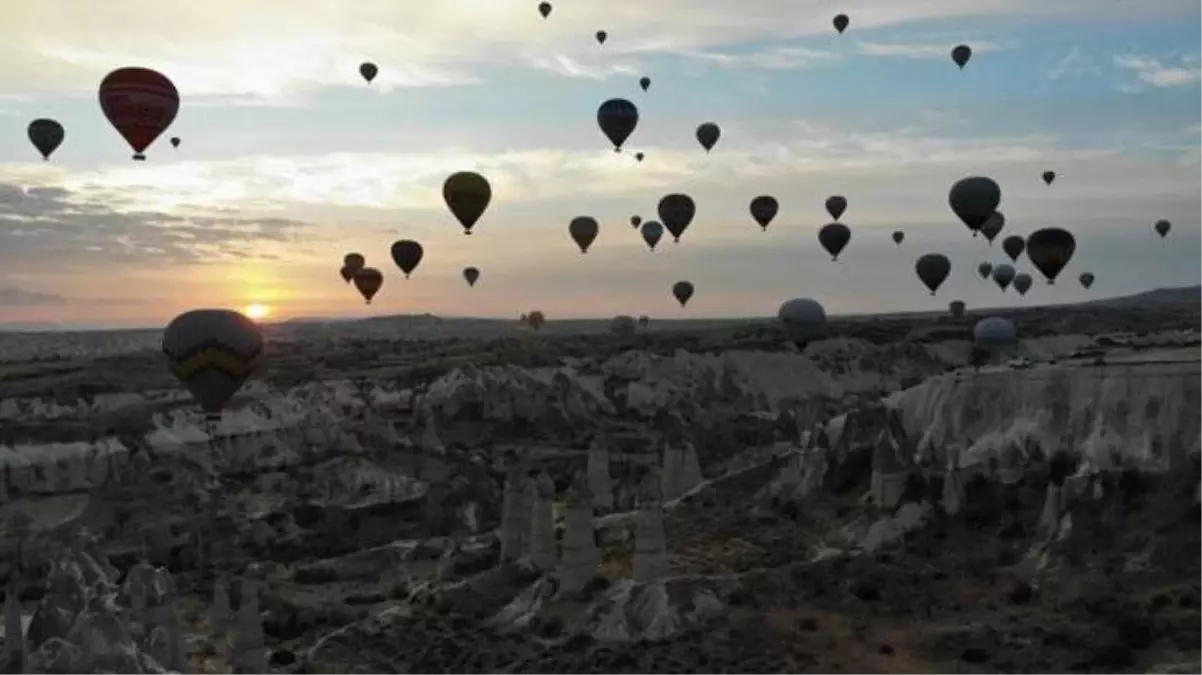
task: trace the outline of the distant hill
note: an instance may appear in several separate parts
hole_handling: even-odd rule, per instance
[[[1085,306],[1121,309],[1139,307],[1193,304],[1197,305],[1202,303],[1202,285],[1195,285],[1186,287],[1164,288],[1147,291],[1132,295],[1101,299],[1080,303]]]

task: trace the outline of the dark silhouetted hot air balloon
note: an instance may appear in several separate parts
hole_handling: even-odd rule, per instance
[[[691,223],[696,213],[696,207],[692,198],[685,194],[675,193],[664,196],[657,205],[658,216],[663,225],[673,236],[674,242],[679,243],[680,238]]]
[[[469,267],[464,268],[462,275],[470,287],[474,287],[480,275],[478,268],[469,266]]]
[[[43,157],[43,159],[48,161],[53,152],[60,146],[65,137],[65,131],[61,124],[53,119],[40,118],[34,120],[28,125],[27,134],[30,141]]]
[[[176,317],[165,329],[162,342],[162,350],[167,359],[169,369],[190,391],[210,421],[220,420],[222,411],[253,371],[259,361],[264,343],[260,329],[252,320],[234,311],[218,309],[199,309],[186,312]]]
[[[1164,238],[1169,232],[1171,228],[1171,223],[1167,220],[1161,219],[1156,222],[1153,229],[1158,233],[1161,238]]]
[[[1056,277],[1070,261],[1075,251],[1075,239],[1071,233],[1061,228],[1044,228],[1033,233],[1026,239],[1026,252],[1030,261],[1045,277],[1049,285],[1053,284]]]
[[[1001,199],[1001,191],[996,182],[987,177],[976,176],[962,179],[956,182],[949,191],[949,204],[953,211],[972,232],[974,236],[996,211]]]
[[[825,202],[825,207],[828,213],[834,220],[838,221],[845,212],[848,206],[848,200],[844,197],[839,195],[835,195],[828,198]]]
[[[656,246],[662,237],[664,230],[663,226],[658,221],[647,221],[642,224],[641,229],[642,238],[648,246],[651,251],[654,251]]]
[[[373,63],[369,62],[365,62],[359,65],[359,73],[367,83],[371,83],[378,74],[378,67]]]
[[[818,231],[818,238],[821,245],[832,257],[832,261],[837,261],[838,257],[845,248],[849,242],[851,234],[850,227],[838,222],[825,225]]]
[[[600,30],[595,33],[595,38],[598,43],[602,45],[606,42],[608,36],[607,32],[603,30]]]
[[[795,298],[782,303],[778,310],[778,319],[788,336],[800,349],[804,349],[806,343],[821,333],[825,327],[827,321],[824,309],[820,303],[810,298]]]
[[[371,305],[371,300],[378,292],[382,286],[383,276],[381,272],[375,268],[365,267],[356,272],[353,278],[353,283],[357,289],[364,298],[367,304]]]
[[[634,214],[630,219],[630,223],[634,229],[638,229],[642,223],[642,217]]]
[[[643,76],[645,77],[641,77],[639,82],[640,86],[643,91],[648,91],[651,84],[651,78]]]
[[[546,19],[550,14],[553,8],[550,2],[540,2],[538,5],[538,10],[542,18]]]
[[[1091,288],[1095,280],[1095,276],[1089,272],[1085,272],[1079,275],[1079,281],[1083,288],[1087,290]]]
[[[694,285],[688,281],[678,281],[673,285],[672,290],[673,295],[678,301],[683,309],[689,301],[694,294],[695,290]]]
[[[545,316],[541,310],[533,310],[528,314],[527,319],[528,324],[537,332],[545,322]]]
[[[994,281],[1003,292],[1008,288],[1017,276],[1014,268],[1008,264],[1003,263],[994,267],[992,273],[992,277]]]
[[[1005,226],[1005,215],[1001,212],[994,212],[985,222],[981,227],[980,231],[985,237],[991,246],[993,242]]]
[[[974,327],[974,342],[986,348],[1001,347],[1013,344],[1017,338],[1016,326],[1008,319],[1000,317],[989,317],[978,322]]]
[[[628,337],[635,334],[637,327],[636,319],[628,315],[619,315],[612,318],[610,329],[613,334],[622,337]]]
[[[615,152],[620,152],[623,145],[636,128],[639,120],[639,115],[636,105],[625,99],[616,98],[604,101],[599,107],[597,113],[597,123],[604,134],[613,145]]]
[[[953,48],[951,52],[951,59],[958,65],[960,69],[963,69],[970,59],[972,55],[972,49],[967,45],[960,44]]]
[[[348,267],[353,271],[357,271],[365,266],[366,263],[365,258],[362,254],[352,252],[345,255],[343,262],[344,266]]]
[[[1050,186],[1056,178],[1056,173],[1052,171],[1046,171],[1042,173],[1042,178],[1045,183]]]
[[[353,269],[347,265],[343,265],[339,271],[340,275],[344,280],[348,285],[352,280],[357,270]]]
[[[146,160],[143,153],[170,125],[177,115],[179,106],[179,93],[171,80],[155,70],[137,67],[128,67],[111,71],[99,86],[99,101],[104,115],[128,143],[135,152],[133,159],[140,161]]]
[[[930,291],[932,296],[936,295],[937,290],[950,274],[951,266],[950,260],[943,254],[925,254],[917,259],[915,266],[916,273],[922,282]]]
[[[720,127],[716,124],[709,121],[698,126],[695,132],[696,139],[707,152],[711,151],[720,138],[721,134]]]
[[[465,234],[470,235],[473,227],[488,207],[492,196],[490,183],[484,177],[475,172],[457,172],[448,177],[444,183],[443,190],[444,200],[449,209],[465,230]]]
[[[966,306],[964,302],[959,300],[955,300],[949,303],[949,312],[952,317],[958,319],[963,317],[966,309]]]
[[[753,218],[760,226],[765,231],[777,214],[779,210],[779,203],[774,197],[767,195],[760,195],[751,200],[749,207],[750,212]]]
[[[1025,251],[1025,241],[1023,237],[1016,235],[1011,235],[1004,239],[1002,243],[1003,250],[1012,262],[1017,262],[1018,257]]]
[[[586,253],[598,235],[599,231],[599,223],[593,218],[585,216],[580,216],[572,219],[569,224],[569,233],[574,242],[578,245],[582,253]]]
[[[635,157],[636,161],[641,163],[644,159],[645,157],[644,153],[640,151],[640,152],[635,153]]]
[[[395,263],[401,270],[407,280],[420,263],[424,254],[424,250],[421,244],[415,241],[406,239],[394,242],[391,247],[391,255]]]
[[[173,147],[174,148],[178,148],[182,140],[178,137],[171,137],[170,142]]]
[[[987,279],[991,276],[993,269],[993,265],[989,262],[981,262],[978,266],[978,272],[982,279]]]
[[[833,19],[832,23],[839,35],[843,34],[849,25],[850,21],[849,17],[845,14],[837,14]]]
[[[1012,284],[1013,286],[1020,296],[1024,296],[1030,289],[1033,281],[1030,275],[1025,273],[1020,273],[1015,275]]]
[[[903,231],[898,230],[892,233],[892,239],[896,245],[900,245],[904,240],[905,235]]]

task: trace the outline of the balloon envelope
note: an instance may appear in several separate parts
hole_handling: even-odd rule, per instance
[[[663,235],[664,229],[662,225],[656,221],[647,221],[642,224],[641,230],[642,238],[649,248],[653,251]]]
[[[65,131],[61,124],[55,120],[41,118],[33,120],[28,126],[27,134],[30,141],[41,154],[44,160],[48,160],[51,155],[61,144],[65,137]]]
[[[167,359],[169,369],[189,390],[210,419],[217,417],[253,371],[259,360],[263,347],[263,337],[257,325],[248,318],[234,311],[219,309],[197,309],[178,315],[164,330],[162,350]]]
[[[1170,221],[1161,219],[1157,221],[1154,226],[1155,231],[1163,238],[1168,234],[1171,228],[1171,224]]]
[[[962,318],[965,312],[966,306],[964,302],[959,300],[955,300],[949,303],[949,312],[953,318]]]
[[[674,237],[674,241],[679,242],[680,237],[692,222],[696,212],[696,207],[692,198],[685,194],[675,193],[663,196],[656,207],[659,218],[663,225]]]
[[[98,93],[100,105],[105,116],[135,151],[134,160],[145,160],[143,152],[169,127],[177,115],[179,106],[179,92],[169,78],[158,72],[147,68],[129,67],[111,71],[101,83]]]
[[[980,229],[996,211],[1000,203],[1001,195],[1000,187],[991,178],[980,176],[966,177],[956,182],[949,191],[949,204],[953,211],[969,229],[975,233]]]
[[[599,231],[599,223],[593,218],[585,216],[579,216],[570,221],[569,226],[569,233],[574,242],[578,245],[582,253],[586,253],[598,235]]]
[[[353,271],[357,271],[365,266],[365,258],[362,254],[356,253],[349,253],[344,256],[343,262],[345,266],[352,269]]]
[[[683,308],[694,294],[695,289],[692,283],[687,281],[678,281],[673,285],[672,290],[673,294]]]
[[[1087,290],[1093,285],[1095,278],[1094,274],[1087,272],[1083,272],[1079,277],[1079,281],[1083,287]]]
[[[463,276],[470,287],[474,287],[480,275],[480,271],[475,267],[466,267],[463,271]]]
[[[610,329],[612,333],[621,337],[627,337],[634,334],[637,328],[636,320],[632,317],[627,315],[619,315],[612,318]]]
[[[1005,224],[1005,218],[1003,213],[999,212],[994,212],[985,222],[981,227],[980,231],[986,238],[990,245],[1000,233]]]
[[[383,276],[381,272],[374,268],[365,267],[357,271],[353,278],[353,282],[356,288],[364,298],[367,304],[370,304],[372,299],[378,292],[382,286]]]
[[[464,229],[466,234],[470,234],[473,227],[488,207],[492,196],[491,187],[487,179],[475,172],[466,171],[452,174],[444,181],[443,192],[444,200],[449,209]]]
[[[1009,287],[1016,277],[1016,271],[1011,265],[1002,263],[993,268],[992,277],[995,282],[1003,292]]]
[[[823,306],[818,302],[810,298],[796,298],[784,302],[778,310],[778,319],[791,339],[798,340],[807,340],[822,331],[826,324],[826,316]]]
[[[1012,262],[1017,262],[1018,257],[1025,251],[1026,244],[1023,237],[1015,235],[1011,235],[1003,240],[1002,246],[1003,250]]]
[[[1045,277],[1049,284],[1053,284],[1055,279],[1058,275],[1070,261],[1075,251],[1075,238],[1069,231],[1059,228],[1044,228],[1033,233],[1026,239],[1026,253],[1031,262]]]
[[[613,144],[615,151],[619,151],[638,125],[639,115],[637,107],[626,99],[615,98],[604,101],[599,107],[597,113],[597,124],[609,141]]]
[[[915,266],[916,273],[922,282],[930,291],[931,295],[935,295],[938,289],[950,273],[951,267],[950,260],[942,254],[925,254],[917,259]]]
[[[838,221],[846,210],[848,205],[847,199],[839,195],[829,196],[825,203],[825,207],[828,213],[834,220]]]
[[[708,153],[713,148],[720,138],[721,132],[720,127],[716,124],[709,121],[698,126],[695,133],[696,139]]]
[[[424,254],[424,250],[420,243],[412,240],[399,240],[392,245],[391,250],[391,255],[395,263],[402,271],[407,279],[411,272],[415,270],[420,263]]]
[[[952,60],[962,69],[963,69],[972,56],[972,49],[967,45],[958,45],[952,49],[951,54]]]
[[[981,262],[978,266],[978,273],[983,279],[987,279],[991,276],[993,269],[993,265],[988,262]]]
[[[1032,279],[1030,275],[1025,273],[1019,273],[1014,276],[1012,284],[1021,297],[1025,295],[1032,285]]]
[[[988,317],[977,322],[973,329],[975,343],[985,347],[998,347],[1013,344],[1017,338],[1017,331],[1013,322],[1003,317]]]
[[[754,220],[765,230],[778,213],[779,209],[779,203],[774,197],[767,195],[756,196],[750,203],[749,210]]]
[[[365,81],[369,83],[375,78],[378,73],[378,68],[374,63],[368,62],[364,62],[359,67],[359,72]]]
[[[845,248],[849,242],[851,234],[850,227],[838,222],[825,225],[818,231],[818,238],[821,245],[832,257],[832,260],[838,260],[838,257]]]
[[[833,25],[839,34],[842,34],[848,26],[850,21],[849,17],[845,14],[838,14],[832,20]]]

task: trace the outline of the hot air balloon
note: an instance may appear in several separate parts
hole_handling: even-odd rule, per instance
[[[720,127],[716,124],[711,122],[707,122],[698,126],[695,132],[695,136],[697,140],[708,154],[719,140],[721,133]]]
[[[537,332],[545,322],[545,317],[542,311],[538,310],[533,310],[528,314],[527,319],[528,324]]]
[[[779,208],[779,203],[774,197],[767,195],[761,195],[752,199],[749,206],[749,210],[753,218],[760,226],[765,231],[778,212]]]
[[[641,228],[641,232],[643,239],[651,251],[654,251],[657,244],[663,236],[664,228],[659,222],[653,221],[647,221],[642,224]]]
[[[1090,289],[1093,284],[1095,280],[1095,276],[1089,272],[1083,272],[1079,277],[1079,282],[1086,290]]]
[[[896,245],[900,245],[903,241],[905,236],[904,232],[899,230],[892,233],[892,239]]]
[[[651,78],[643,76],[645,77],[640,78],[639,84],[641,88],[644,92],[648,90],[651,84]]]
[[[846,14],[837,14],[833,19],[832,23],[839,35],[843,34],[846,29],[849,25],[850,19]]]
[[[828,198],[825,202],[825,207],[829,215],[837,222],[846,211],[848,204],[847,199],[839,195],[835,195]]]
[[[996,211],[1000,203],[1001,193],[999,186],[991,178],[977,176],[962,179],[956,182],[949,191],[949,204],[953,211],[972,232],[974,236]]]
[[[960,69],[963,69],[972,56],[972,49],[967,45],[960,44],[953,48],[951,52],[951,59],[958,65]]]
[[[692,283],[687,281],[678,281],[673,285],[672,290],[673,295],[678,301],[683,309],[689,301],[694,294],[695,289]]]
[[[602,45],[604,44],[608,37],[607,32],[603,30],[600,30],[595,33],[595,38],[598,43]]]
[[[1025,273],[1019,273],[1014,276],[1012,283],[1013,286],[1020,296],[1024,296],[1031,287],[1032,283],[1032,279],[1030,275]]]
[[[152,144],[170,125],[176,117],[179,106],[179,93],[171,80],[155,70],[136,67],[127,67],[112,71],[104,79],[99,88],[99,101],[104,115],[128,143],[135,152],[133,159],[139,161],[145,160],[144,150]]]
[[[850,228],[841,223],[836,222],[825,225],[818,231],[818,238],[821,245],[832,257],[832,261],[837,261],[840,254],[848,244],[851,234]]]
[[[1018,337],[1015,325],[1009,319],[994,316],[979,320],[973,330],[975,343],[984,347],[1003,347],[1014,343]]]
[[[1045,276],[1049,285],[1053,284],[1056,277],[1070,261],[1075,251],[1075,239],[1071,233],[1061,228],[1045,228],[1032,233],[1026,240],[1026,253],[1033,265]]]
[[[469,266],[465,268],[462,273],[464,278],[470,287],[474,287],[480,275],[478,268]]]
[[[381,272],[375,268],[365,267],[356,272],[353,278],[353,283],[357,289],[364,298],[367,304],[371,305],[371,300],[378,292],[382,286],[383,276]]]
[[[642,223],[641,216],[633,215],[630,219],[630,223],[634,229],[638,229]]]
[[[339,273],[345,282],[349,284],[352,280],[357,270],[354,269],[346,265],[344,265],[340,268]]]
[[[1171,223],[1167,220],[1162,219],[1155,222],[1154,229],[1163,239],[1168,234],[1171,228]]]
[[[444,183],[443,190],[444,200],[452,213],[465,230],[465,234],[470,235],[473,227],[489,205],[492,196],[490,183],[484,177],[475,172],[457,172],[448,177]]]
[[[1016,277],[1015,269],[1011,265],[1003,263],[995,266],[992,273],[992,277],[994,281],[1003,292],[1009,287]]]
[[[1005,215],[1001,212],[994,212],[985,222],[981,227],[980,231],[986,238],[990,246],[995,238],[999,235],[1005,224]]]
[[[633,317],[626,315],[619,315],[612,318],[610,329],[613,334],[622,337],[628,337],[635,334],[637,327],[637,323]]]
[[[1056,178],[1055,172],[1051,171],[1046,171],[1042,173],[1042,178],[1045,183],[1050,186]]]
[[[789,338],[795,342],[799,349],[803,349],[806,342],[822,332],[826,325],[826,317],[824,309],[820,303],[810,298],[795,298],[785,302],[778,308],[778,319]]]
[[[680,238],[691,223],[696,213],[696,207],[692,198],[685,194],[673,193],[663,196],[657,206],[658,216],[663,225],[674,237],[674,242],[679,243]]]
[[[949,312],[952,317],[956,319],[962,318],[966,310],[966,306],[964,302],[959,300],[955,300],[949,303]]]
[[[1006,254],[1013,262],[1017,262],[1018,257],[1021,256],[1025,249],[1025,241],[1021,236],[1013,235],[1004,239],[1002,243],[1003,250]]]
[[[988,262],[981,262],[978,266],[978,272],[980,276],[984,279],[988,279],[992,273],[993,269],[993,265]]]
[[[552,11],[552,6],[550,2],[540,2],[538,6],[538,10],[542,18],[546,19]]]
[[[369,62],[365,62],[359,65],[359,73],[367,83],[371,83],[378,73],[378,67],[373,63]]]
[[[646,328],[649,324],[649,315],[640,315],[638,322],[640,327]]]
[[[391,255],[395,263],[401,270],[407,280],[420,263],[424,254],[424,250],[420,243],[408,239],[395,241],[391,247]]]
[[[343,265],[355,271],[363,268],[366,264],[365,257],[361,254],[352,252],[345,255],[343,261]]]
[[[51,155],[61,144],[65,137],[65,131],[61,124],[53,119],[40,118],[34,120],[28,125],[27,134],[30,141],[43,157],[44,161],[48,161]]]
[[[645,156],[643,152],[637,152],[636,154],[635,152],[635,157],[636,161],[641,163],[644,160]]]
[[[199,309],[186,312],[173,319],[163,333],[162,350],[167,359],[169,369],[190,391],[210,421],[219,420],[224,407],[237,392],[256,367],[262,352],[264,341],[259,328],[252,320],[234,311],[219,309]]]
[[[932,296],[936,295],[937,290],[950,274],[951,266],[950,260],[943,254],[925,254],[917,259],[915,266],[916,273],[922,282],[930,291]]]
[[[587,252],[589,248],[595,240],[599,232],[599,223],[593,218],[585,216],[579,216],[570,221],[569,226],[569,233],[574,242],[580,247],[582,254]]]
[[[599,107],[597,113],[597,123],[604,134],[613,145],[615,152],[620,152],[623,145],[636,128],[639,120],[639,115],[636,105],[625,99],[616,98],[604,101]]]
[[[171,137],[170,142],[173,147],[174,148],[178,148],[182,140],[178,137]]]

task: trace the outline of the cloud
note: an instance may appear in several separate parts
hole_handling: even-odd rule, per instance
[[[533,68],[568,77],[602,80],[615,76],[627,76],[637,74],[640,70],[635,63],[604,63],[590,62],[560,54],[561,55],[531,57],[528,62]]]
[[[896,43],[856,42],[857,53],[869,56],[894,57],[928,60],[950,59],[951,52],[956,43]],[[974,56],[983,53],[998,51],[1007,47],[997,43],[985,41],[972,41],[969,45],[972,49]]]
[[[29,291],[14,287],[2,287],[0,291],[0,306],[7,307],[24,307],[54,305],[61,305],[66,304],[66,298],[58,294]]]
[[[1090,75],[1099,74],[1101,70],[1092,58],[1082,53],[1079,47],[1074,46],[1071,50],[1058,60],[1046,72],[1047,78],[1053,81],[1057,81],[1067,77],[1079,77]]]
[[[811,67],[833,62],[841,59],[841,55],[829,51],[786,46],[776,46],[747,53],[735,53],[711,50],[702,50],[685,53],[686,56],[711,62],[715,64],[730,67],[748,67],[769,70],[790,70]]]
[[[865,11],[831,0],[654,0],[619,0],[564,3],[544,22],[533,3],[489,0],[440,0],[436,2],[398,2],[394,0],[308,0],[299,12],[295,0],[125,0],[119,5],[71,0],[9,0],[4,22],[0,24],[0,90],[17,93],[64,92],[91,94],[105,73],[115,67],[136,64],[164,70],[188,97],[227,96],[236,101],[248,98],[296,99],[317,88],[331,86],[364,87],[356,71],[361,61],[374,61],[381,69],[373,88],[477,83],[489,67],[536,66],[550,53],[577,61],[599,52],[592,35],[601,26],[611,34],[603,53],[614,55],[660,52],[683,53],[733,44],[831,34],[830,17],[840,10],[852,14],[852,31],[937,19],[1004,16],[1050,16],[1087,11],[1092,17],[1124,16],[1130,3],[1089,0],[974,0],[901,0],[863,4]],[[1192,0],[1169,0],[1141,12],[1182,15],[1198,8]],[[120,30],[97,31],[96,27],[116,24]]]
[[[1161,88],[1181,87],[1195,84],[1202,80],[1202,67],[1198,55],[1190,55],[1179,58],[1177,64],[1171,65],[1162,64],[1160,60],[1149,56],[1134,54],[1114,56],[1115,66],[1134,75],[1140,84]],[[1122,90],[1132,92],[1142,90],[1140,86],[1128,82],[1119,84]]]
[[[231,216],[220,213],[187,213],[185,208],[173,213],[127,207],[132,202],[117,195],[94,191],[90,194],[60,186],[22,187],[16,183],[0,182],[0,263],[7,271],[23,268],[44,269],[49,265],[66,265],[73,269],[82,264],[150,266],[262,257],[254,249],[261,242],[288,242],[306,224],[285,218]]]

